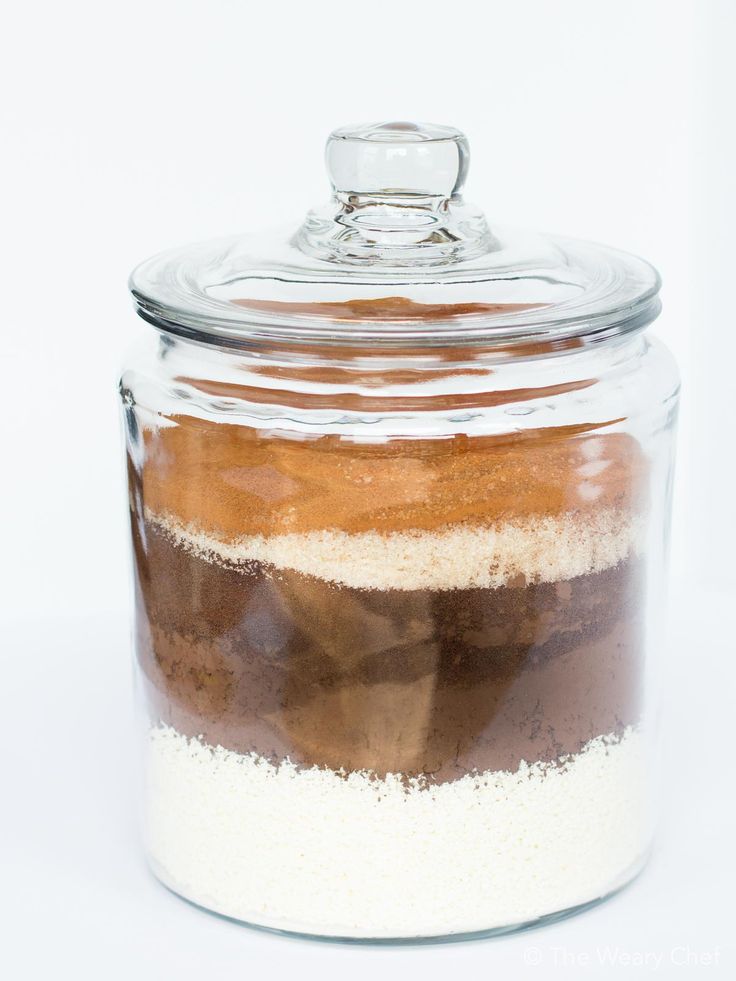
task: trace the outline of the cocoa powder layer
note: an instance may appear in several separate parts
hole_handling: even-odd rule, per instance
[[[588,425],[535,430],[500,437],[399,440],[370,444],[353,443],[332,434],[310,439],[283,439],[245,427],[175,415],[167,427],[144,430],[145,463],[139,479],[143,506],[226,539],[247,535],[337,529],[349,532],[370,531],[427,530],[464,522],[486,525],[533,516],[553,516],[565,513],[586,515],[602,507],[635,512],[641,507],[647,468],[639,444],[628,434],[591,432]]]
[[[337,587],[317,578],[259,565],[246,571],[210,563],[174,543],[161,529],[137,516],[134,523],[138,616],[138,654],[146,681],[152,715],[182,732],[242,753],[253,751],[273,761],[288,757],[298,764],[431,776],[441,782],[474,770],[515,770],[521,761],[552,760],[577,751],[594,737],[620,731],[639,719],[641,563],[632,558],[602,572],[555,583],[509,585],[496,589],[394,591]]]

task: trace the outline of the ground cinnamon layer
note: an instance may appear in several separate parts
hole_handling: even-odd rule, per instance
[[[144,430],[145,458],[142,474],[133,475],[145,507],[226,540],[248,535],[272,535],[336,529],[346,532],[424,530],[465,523],[492,526],[506,521],[566,514],[589,516],[600,509],[634,513],[642,507],[646,481],[646,461],[637,440],[624,433],[599,433],[594,426],[571,426],[532,430],[500,437],[392,440],[381,443],[356,443],[331,434],[313,438],[282,438],[247,427],[217,423],[177,414],[162,428]]]

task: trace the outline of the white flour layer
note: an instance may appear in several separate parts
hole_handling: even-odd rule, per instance
[[[439,785],[408,785],[395,775],[379,780],[364,772],[342,776],[326,768],[298,769],[286,761],[276,767],[259,757],[210,747],[162,725],[151,730],[148,745],[146,832],[148,851],[156,872],[170,887],[198,904],[252,924],[328,936],[373,938],[437,936],[518,924],[601,897],[624,882],[634,872],[648,844],[643,734],[629,728],[621,739],[601,736],[559,765],[523,764],[517,772],[490,772]]]
[[[641,549],[642,521],[627,511],[604,509],[584,516],[565,514],[555,517],[534,517],[493,527],[457,525],[430,531],[423,530],[382,533],[374,531],[351,533],[338,530],[316,531],[269,536],[246,536],[227,541],[178,520],[146,509],[146,518],[187,550],[212,563],[223,562],[246,569],[254,563],[264,563],[279,569],[287,569],[349,587],[382,590],[496,588],[523,577],[526,582],[556,582],[609,569]]]

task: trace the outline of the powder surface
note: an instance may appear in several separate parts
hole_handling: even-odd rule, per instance
[[[419,937],[476,931],[526,922],[603,896],[635,874],[649,843],[649,820],[645,779],[645,737],[631,727],[621,737],[601,736],[558,764],[522,764],[516,772],[486,772],[439,785],[390,775],[380,780],[365,771],[342,775],[326,768],[299,769],[287,760],[275,766],[254,754],[242,755],[183,736],[169,726],[150,729],[147,745],[146,837],[152,865],[163,881],[191,900],[229,916],[260,925],[329,936],[376,937]]]

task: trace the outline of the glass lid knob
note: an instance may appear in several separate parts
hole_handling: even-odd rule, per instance
[[[326,157],[328,174],[336,196],[345,201],[367,197],[390,200],[400,197],[436,198],[444,201],[461,192],[467,171],[469,156],[468,140],[459,130],[449,127],[401,122],[393,122],[336,129],[327,140]]]
[[[327,206],[311,211],[296,237],[296,244],[302,251],[327,261],[390,268],[412,265],[445,265],[492,252],[495,245],[482,212],[463,201],[461,194],[469,164],[469,146],[465,135],[455,128],[429,124],[394,122],[343,127],[332,132],[326,146],[326,165],[334,196]]]

